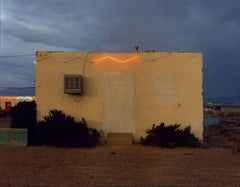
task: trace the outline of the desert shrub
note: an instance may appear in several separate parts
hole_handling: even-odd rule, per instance
[[[51,110],[48,116],[45,116],[43,120],[39,122],[37,126],[38,130],[38,135],[40,144],[59,146],[74,147],[94,147],[99,141],[100,134],[96,129],[90,128],[87,126],[87,122],[84,118],[80,121],[75,121],[74,117],[72,117],[63,113],[62,111],[58,110]]]
[[[164,123],[160,123],[161,124],[156,126],[154,123],[152,127],[153,128],[146,130],[147,135],[145,138],[141,138],[140,142],[144,145],[154,145],[166,148],[170,148],[182,146],[191,147],[197,147],[198,143],[199,143],[199,139],[194,136],[191,132],[191,128],[192,127],[188,126],[183,129],[180,128],[180,124],[176,124],[167,126],[166,127]]]
[[[27,128],[28,130],[28,145],[34,145],[36,141],[36,105],[35,101],[31,101],[33,102],[20,102],[14,107],[12,107],[10,115],[11,115],[11,128]]]
[[[33,102],[20,102],[14,107],[12,107],[11,112],[11,128],[30,128],[28,127],[36,124],[36,105],[35,101],[31,101]]]

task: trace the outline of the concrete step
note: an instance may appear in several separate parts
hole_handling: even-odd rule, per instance
[[[132,145],[132,140],[131,139],[127,139],[115,138],[111,138],[107,140],[107,145]]]
[[[133,138],[133,134],[131,133],[108,133],[107,136],[107,144],[110,145],[131,145],[132,143]]]
[[[111,132],[113,133],[107,133],[107,137],[110,138],[132,138],[133,137],[133,133],[115,133]]]

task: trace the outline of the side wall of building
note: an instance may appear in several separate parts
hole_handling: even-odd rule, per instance
[[[149,53],[111,53],[83,52],[37,52],[36,59],[37,63],[36,68],[36,97],[38,116],[39,120],[52,109],[59,109],[79,120],[83,117],[88,121],[89,125],[105,132],[132,132],[137,139],[145,135],[146,129],[151,128],[153,124],[158,124],[162,122],[169,124],[179,123],[183,125],[191,125],[193,133],[202,140],[203,124],[202,71],[202,53],[159,52]],[[83,86],[84,94],[80,96],[64,93],[64,74],[79,74],[83,75]]]

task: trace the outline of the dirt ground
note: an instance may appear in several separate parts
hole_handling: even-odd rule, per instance
[[[73,148],[59,148],[47,146],[23,147],[11,146],[13,147],[0,146],[0,186],[240,186],[240,153],[232,153],[232,149],[220,148],[195,148],[197,149],[186,148],[166,149],[155,147],[150,147],[139,145],[133,145],[131,146],[100,146],[91,149]]]

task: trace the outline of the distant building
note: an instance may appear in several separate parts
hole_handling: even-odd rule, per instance
[[[83,116],[88,122],[89,126],[102,130],[105,133],[132,133],[133,137],[137,140],[142,136],[146,135],[145,131],[150,128],[155,124],[162,122],[166,124],[172,124],[179,123],[182,125],[191,125],[193,133],[202,140],[203,126],[203,100],[202,53],[178,52],[118,53],[94,52],[60,52],[42,51],[36,53],[36,96],[38,120],[41,120],[52,109],[58,109],[74,117],[79,121]]]
[[[35,96],[0,96],[0,109],[3,110],[8,111],[6,112],[10,113],[11,108],[17,104],[17,103],[25,101],[33,101],[35,100]]]

